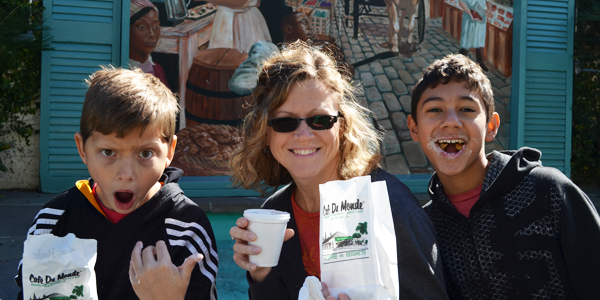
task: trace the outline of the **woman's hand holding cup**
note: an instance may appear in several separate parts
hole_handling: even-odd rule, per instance
[[[236,241],[233,247],[234,253],[233,258],[238,266],[248,271],[254,283],[259,283],[263,281],[266,276],[270,273],[272,267],[260,267],[250,261],[249,255],[257,255],[261,253],[261,247],[249,245],[248,242],[254,242],[257,238],[256,234],[246,229],[250,223],[246,217],[241,217],[236,221],[236,225],[230,229],[231,238],[236,240]],[[286,229],[285,232],[284,241],[288,240],[294,235],[294,231],[291,229]]]

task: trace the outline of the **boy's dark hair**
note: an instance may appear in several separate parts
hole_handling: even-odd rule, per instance
[[[84,144],[94,131],[107,135],[116,133],[118,138],[122,138],[134,129],[141,127],[141,135],[149,124],[155,125],[157,129],[162,131],[163,136],[168,143],[172,142],[176,127],[176,120],[179,110],[178,101],[169,89],[157,78],[138,69],[131,70],[107,66],[92,74],[86,82],[89,86],[83,105],[80,123],[80,130]]]
[[[435,88],[440,84],[446,84],[452,82],[465,82],[465,86],[472,91],[478,91],[482,98],[485,107],[487,111],[486,116],[486,121],[490,120],[495,110],[493,95],[491,84],[488,78],[483,72],[480,66],[462,54],[450,54],[444,58],[435,61],[423,71],[423,76],[413,89],[411,104],[411,115],[416,124],[417,122],[417,107],[425,90]]]

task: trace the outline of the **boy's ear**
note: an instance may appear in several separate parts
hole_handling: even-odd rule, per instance
[[[83,137],[82,137],[81,133],[77,132],[74,136],[77,147],[78,152],[84,164],[86,164],[86,155],[84,147]]]
[[[418,129],[418,127],[415,121],[413,120],[412,115],[409,114],[407,117],[407,123],[411,136],[412,140],[416,142],[419,142]]]
[[[499,114],[495,112],[494,112],[492,116],[487,125],[487,130],[486,134],[485,139],[489,142],[493,140],[497,134],[499,128],[500,122]]]
[[[177,136],[175,135],[174,134],[172,144],[168,146],[170,147],[169,148],[167,156],[165,168],[167,168],[171,163],[173,159],[177,142]]]

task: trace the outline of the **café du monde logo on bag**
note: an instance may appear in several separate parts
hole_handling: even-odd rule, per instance
[[[324,228],[331,228],[332,232],[325,232],[322,241],[322,250],[325,261],[340,261],[359,258],[366,256],[369,242],[368,233],[368,223],[364,215],[365,202],[358,199],[354,201],[343,200],[337,203],[327,203],[323,208],[323,217],[328,226]]]

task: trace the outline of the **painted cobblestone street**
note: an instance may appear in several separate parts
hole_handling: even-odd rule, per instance
[[[412,57],[405,57],[401,54],[393,58],[380,60],[359,67],[355,70],[354,83],[365,92],[358,96],[360,102],[373,111],[379,122],[386,130],[385,139],[385,158],[383,162],[386,169],[394,174],[421,174],[434,172],[418,143],[412,141],[406,122],[406,116],[410,113],[411,91],[422,75],[422,70],[434,61],[452,53],[458,53],[459,42],[442,28],[442,18],[426,18],[425,38]],[[344,27],[343,16],[343,1],[337,1],[336,21],[332,26],[332,36],[336,38],[350,64],[389,50],[379,46],[388,40],[388,27],[389,22],[388,17],[360,16],[358,39],[352,39],[354,23],[350,19],[348,26]],[[501,125],[496,139],[486,144],[486,152],[508,149],[509,145],[511,77],[506,78],[488,64],[489,72],[485,72],[492,84],[495,101],[495,109],[500,115]],[[386,14],[384,7],[371,7],[374,14]]]

